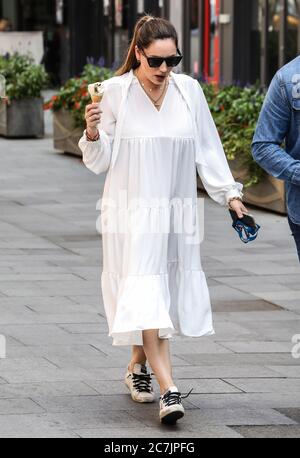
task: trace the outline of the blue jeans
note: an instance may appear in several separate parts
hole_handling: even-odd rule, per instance
[[[294,224],[288,216],[288,221],[293,235],[296,243],[298,253],[299,261],[300,263],[300,225]]]

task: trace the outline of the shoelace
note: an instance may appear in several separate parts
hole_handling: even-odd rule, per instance
[[[132,373],[133,380],[133,384],[135,389],[140,392],[146,392],[151,393],[151,379],[152,381],[151,375],[155,375],[153,374],[136,374]]]
[[[161,398],[166,405],[167,406],[168,406],[181,403],[181,400],[186,398],[190,395],[193,390],[193,388],[192,388],[187,395],[181,396],[183,395],[179,392],[173,392],[169,391],[163,396],[161,396]]]

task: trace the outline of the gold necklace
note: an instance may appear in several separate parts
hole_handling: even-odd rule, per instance
[[[154,104],[156,108],[160,107],[160,103],[158,103],[164,95],[166,93],[168,86],[168,82],[166,82],[164,89],[161,95],[160,96],[157,100],[155,100],[149,95],[150,98]]]
[[[140,81],[136,73],[135,75],[137,78],[142,87],[156,107],[158,107],[160,106],[159,101],[165,93],[169,85],[169,76],[166,80],[162,94],[161,94],[157,100],[155,100],[146,92],[146,88],[148,90],[145,85],[143,81]],[[154,90],[150,89],[149,88],[149,92],[151,92]]]

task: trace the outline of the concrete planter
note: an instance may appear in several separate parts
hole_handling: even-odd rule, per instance
[[[74,128],[73,120],[69,112],[61,108],[61,110],[54,112],[53,120],[54,136],[54,145],[55,149],[82,157],[82,153],[78,146],[78,143],[83,134],[83,128]]]
[[[29,99],[12,100],[9,105],[2,103],[0,105],[0,135],[10,138],[30,138],[34,137],[39,138],[44,138],[44,123],[43,98],[33,98]]]
[[[283,215],[287,215],[287,211],[285,195],[285,183],[281,180],[280,180],[268,175],[259,184],[243,190],[245,203],[253,205],[257,207],[270,210]],[[239,170],[236,165],[235,161],[230,161],[229,164],[233,175],[236,181],[243,183],[245,180],[246,170]],[[200,189],[205,190],[205,189],[199,177],[198,178],[198,185]]]

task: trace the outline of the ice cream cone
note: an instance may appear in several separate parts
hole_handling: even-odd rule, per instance
[[[98,83],[91,84],[88,86],[88,90],[91,97],[93,103],[101,103],[104,93],[104,91],[103,84],[98,82]]]
[[[103,96],[101,96],[95,95],[91,97],[93,103],[101,103],[102,99]]]

